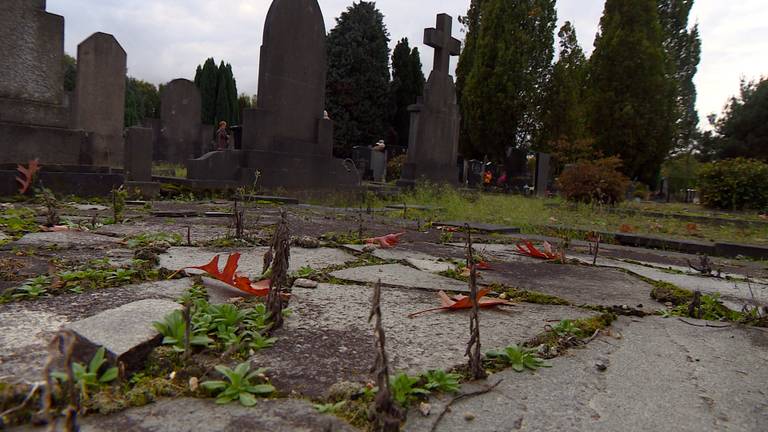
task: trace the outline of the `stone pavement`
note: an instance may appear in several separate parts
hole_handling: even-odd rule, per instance
[[[567,355],[550,361],[552,368],[541,369],[535,373],[506,371],[490,376],[488,382],[465,386],[465,391],[475,391],[501,382],[490,392],[457,400],[440,420],[439,415],[451,398],[432,401],[432,414],[427,417],[413,411],[405,428],[406,431],[578,431],[653,431],[666,430],[698,432],[703,431],[764,431],[768,420],[768,390],[764,387],[768,379],[768,333],[758,329],[701,327],[705,322],[686,320],[698,326],[686,324],[678,320],[647,317],[643,319],[620,318],[611,329],[611,336],[600,336],[586,348],[571,351]]]
[[[530,373],[499,372],[484,382],[465,384],[465,390],[485,388],[503,379],[491,392],[457,400],[438,423],[437,417],[451,397],[433,399],[430,417],[412,411],[405,428],[410,431],[611,430],[761,430],[766,420],[768,344],[765,329],[698,327],[706,323],[651,317],[621,319],[584,348],[574,348],[549,361],[553,367]],[[392,370],[418,374],[431,369],[447,369],[464,364],[469,322],[467,311],[430,313],[411,319],[409,313],[440,306],[436,291],[466,292],[468,283],[437,274],[465,262],[463,244],[438,244],[439,231],[415,232],[411,228],[396,249],[376,249],[371,254],[386,263],[365,263],[361,245],[338,248],[291,248],[290,272],[306,267],[328,272],[321,281],[345,282],[344,286],[320,282],[315,289],[294,288],[290,315],[274,346],[253,355],[254,366],[270,368],[269,376],[282,395],[322,401],[329,387],[342,381],[371,382],[373,332],[368,317],[373,283],[382,279],[382,310]],[[516,254],[514,245],[478,243],[474,246],[493,269],[480,272],[479,284],[493,284],[555,296],[570,302],[572,306],[521,303],[480,312],[482,351],[528,341],[560,320],[594,317],[594,310],[579,306],[625,306],[651,313],[665,307],[649,297],[653,286],[637,276],[674,283],[684,288],[722,294],[728,305],[748,304],[751,296],[743,282],[690,275],[678,266],[665,270],[666,254],[657,251],[637,250],[645,265],[601,255],[598,266],[550,263]],[[121,307],[146,300],[173,303],[192,285],[191,277],[178,280],[145,283],[0,305],[0,382],[38,381],[45,357],[45,344],[57,329],[85,319],[117,317]],[[261,400],[253,410],[234,405],[218,406],[205,399],[168,400],[104,417],[88,416],[83,419],[83,430],[354,430],[340,419],[318,414],[309,402],[296,399]],[[106,226],[93,233],[34,233],[4,247],[0,259],[22,261],[23,277],[1,280],[4,287],[20,285],[25,278],[48,272],[51,259],[83,260],[108,257],[114,262],[129,262],[133,255],[122,237],[149,232],[174,232],[186,237],[185,223],[193,225],[193,243],[225,236],[229,229],[226,218],[162,219],[136,215],[128,224]],[[160,267],[175,271],[184,266],[207,264],[214,255],[235,252],[243,253],[239,270],[250,277],[260,276],[265,248],[173,247],[160,256]],[[329,231],[345,232],[357,219],[337,220],[337,216],[305,211],[292,217],[292,233],[317,237]],[[212,303],[227,302],[244,294],[204,277]],[[229,204],[164,204],[158,208],[174,211],[219,211]],[[395,231],[400,222],[380,218],[369,234],[380,235]],[[266,216],[253,228],[264,228],[274,223],[275,209],[250,210]],[[759,281],[751,285],[757,300],[766,301],[765,286]],[[13,248],[29,250],[28,256],[16,257]],[[589,257],[573,252],[570,256],[591,263]],[[105,339],[122,337],[113,329]],[[675,255],[676,264],[686,257]]]

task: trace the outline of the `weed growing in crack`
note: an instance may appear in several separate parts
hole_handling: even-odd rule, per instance
[[[552,367],[547,364],[538,355],[536,349],[522,347],[514,344],[500,350],[494,350],[486,352],[486,357],[496,361],[506,366],[510,366],[515,372],[523,372],[527,369],[533,371],[543,367]]]
[[[275,389],[272,385],[264,383],[266,379],[265,373],[266,369],[259,369],[251,371],[251,367],[250,362],[245,362],[238,365],[234,370],[224,365],[219,365],[214,368],[227,379],[226,381],[220,380],[215,380],[203,382],[201,386],[205,389],[218,395],[216,399],[216,404],[227,404],[235,400],[239,401],[241,405],[249,407],[256,405],[257,401],[256,396],[267,396],[273,393]],[[262,383],[254,384],[253,379]]]
[[[347,402],[348,401],[344,400],[336,403],[314,404],[313,406],[319,413],[324,414],[335,414],[345,407]]]
[[[107,361],[105,358],[105,348],[101,347],[97,351],[87,366],[77,362],[71,364],[74,382],[79,389],[80,393],[83,398],[89,398],[89,390],[95,390],[117,379],[118,375],[118,367],[112,367],[100,372]],[[62,383],[69,381],[69,374],[61,372],[54,372],[50,375]]]

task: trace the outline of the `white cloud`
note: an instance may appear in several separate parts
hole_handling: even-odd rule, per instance
[[[101,31],[114,34],[128,53],[129,74],[156,83],[166,82],[179,77],[192,78],[197,65],[210,56],[232,63],[240,91],[256,93],[259,51],[269,0],[129,0],[48,0],[48,11],[66,16],[66,48],[69,53],[75,54],[77,44],[94,32]],[[703,40],[703,56],[696,82],[699,94],[698,107],[702,118],[712,112],[719,112],[729,96],[737,93],[740,76],[752,79],[768,73],[768,43],[765,38],[768,33],[768,11],[763,0],[743,0],[727,2],[712,0],[697,0],[690,20],[699,23]],[[445,12],[455,17],[466,12],[470,0],[379,0],[376,6],[383,12],[393,45],[401,38],[408,37],[412,45],[419,46],[426,70],[432,65],[432,50],[421,44],[424,28],[434,26],[436,13]],[[581,44],[590,53],[603,9],[604,0],[558,0],[559,22],[570,20],[575,24]],[[328,30],[335,25],[335,18],[351,4],[353,0],[319,0]],[[462,38],[459,24],[454,22],[454,36]]]

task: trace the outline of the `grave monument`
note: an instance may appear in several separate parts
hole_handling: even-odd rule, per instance
[[[63,88],[64,18],[47,12],[45,0],[1,0],[0,5],[0,53],[3,58],[0,62],[0,195],[16,194],[16,166],[37,158],[43,167],[39,177],[43,185],[58,192],[81,194],[102,194],[124,181],[122,175],[113,173],[104,157],[110,145],[114,152],[122,153],[122,108],[115,108],[117,101],[123,102],[125,73],[124,61],[125,53],[121,49],[111,50],[119,45],[110,35],[96,34],[83,43],[83,71],[78,74],[78,86],[84,91],[105,91],[105,100],[99,99],[100,95],[81,95],[79,103],[72,103]],[[117,116],[121,117],[119,126],[113,121]],[[107,41],[108,48],[103,50],[102,41]]]
[[[193,180],[251,184],[257,181],[259,186],[270,188],[309,189],[354,186],[359,183],[359,176],[353,164],[332,157],[333,122],[324,117],[327,62],[325,45],[326,35],[324,20],[317,0],[273,0],[265,22],[260,61],[258,98],[256,109],[245,110],[243,121],[242,150],[213,151],[200,158],[188,162],[188,177]]]
[[[424,179],[435,182],[454,184],[459,182],[456,168],[458,145],[460,114],[456,99],[455,85],[452,77],[449,73],[450,57],[460,55],[461,42],[451,36],[452,26],[452,18],[446,14],[438,14],[436,28],[425,29],[424,43],[435,49],[433,69],[425,86],[423,96],[415,104],[410,106],[411,118],[408,154],[398,186],[413,186],[418,179]]]
[[[158,159],[174,163],[184,163],[191,158],[198,157],[202,154],[201,129],[201,115],[202,105],[200,92],[192,81],[185,79],[175,79],[166,85],[161,94],[161,128],[158,143]]]

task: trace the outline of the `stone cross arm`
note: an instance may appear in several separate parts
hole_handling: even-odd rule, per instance
[[[461,42],[457,39],[452,37],[452,17],[446,14],[439,14],[437,17],[437,23],[436,28],[431,28],[425,29],[424,40],[425,44],[435,49],[433,69],[441,72],[448,73],[451,56],[459,56],[461,48]]]

